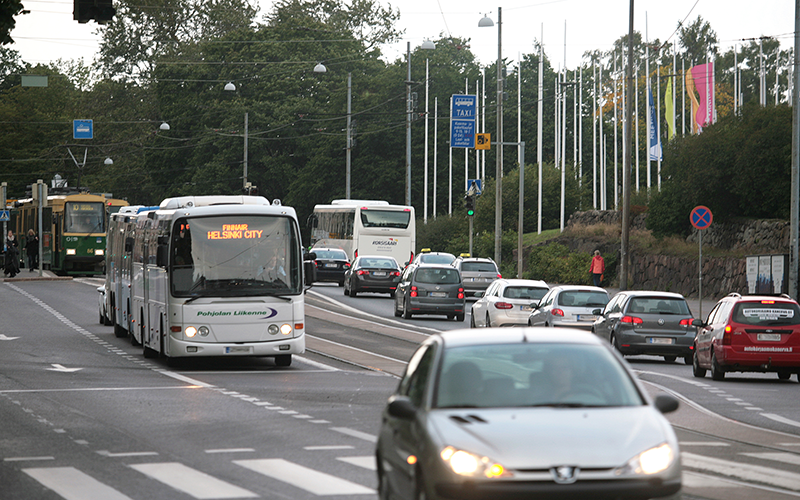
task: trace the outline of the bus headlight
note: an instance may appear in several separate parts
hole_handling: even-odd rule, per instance
[[[76,249],[72,248],[68,248],[67,250],[66,248],[66,255],[76,255]]]
[[[209,335],[209,328],[205,326],[201,326],[198,330],[198,332],[201,337],[205,337]]]
[[[195,336],[198,332],[197,328],[196,328],[192,326],[189,326],[185,328],[184,332],[186,336],[187,337],[191,338]]]
[[[279,329],[278,325],[272,324],[268,326],[268,333],[271,335],[275,335],[279,333]]]
[[[280,330],[283,335],[291,335],[292,333],[292,326],[289,324],[285,324],[281,325]]]

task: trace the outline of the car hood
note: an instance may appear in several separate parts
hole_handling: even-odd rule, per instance
[[[443,447],[448,445],[474,453],[487,456],[510,469],[545,469],[560,465],[570,465],[585,468],[609,468],[623,465],[637,454],[665,441],[675,444],[674,432],[665,418],[652,406],[606,408],[539,408],[497,409],[433,410],[429,415],[429,430],[434,440]]]

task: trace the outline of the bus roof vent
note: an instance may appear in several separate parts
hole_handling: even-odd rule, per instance
[[[332,205],[364,205],[368,206],[371,205],[389,205],[388,201],[380,200],[367,200],[345,199],[336,199],[331,202]]]

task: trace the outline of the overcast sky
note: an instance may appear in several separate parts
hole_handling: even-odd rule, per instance
[[[502,10],[502,57],[512,61],[518,61],[518,55],[533,52],[533,41],[543,37],[545,50],[554,67],[563,67],[565,59],[567,68],[574,69],[585,51],[597,49],[608,50],[616,39],[628,32],[629,0],[516,0],[499,3]],[[761,0],[757,2],[737,0],[636,0],[633,27],[649,39],[671,40],[678,24],[685,19],[688,24],[701,15],[716,32],[723,52],[747,39],[763,36],[777,37],[785,48],[793,45],[794,17],[794,3],[790,0]],[[478,22],[485,13],[497,23],[498,6],[474,0],[396,0],[390,4],[400,11],[399,29],[406,31],[403,40],[383,49],[389,62],[405,54],[408,41],[413,49],[424,41],[450,35],[470,39],[470,48],[481,64],[488,65],[497,59],[498,44],[497,27],[478,28]],[[80,24],[72,19],[72,0],[22,0],[30,14],[18,16],[12,35],[16,42],[10,47],[20,52],[23,60],[32,64],[49,62],[57,59],[83,58],[90,63],[96,54],[99,37],[93,33],[104,28],[94,23]],[[272,0],[259,0],[262,15],[271,8]]]

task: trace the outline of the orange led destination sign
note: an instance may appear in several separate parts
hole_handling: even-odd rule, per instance
[[[247,224],[222,224],[222,231],[207,231],[207,239],[212,240],[237,239],[254,239],[261,238],[264,230],[249,230]]]

